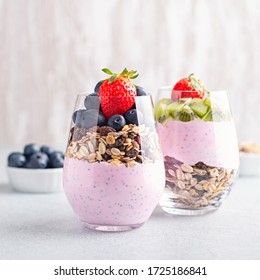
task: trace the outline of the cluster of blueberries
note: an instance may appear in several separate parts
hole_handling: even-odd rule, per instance
[[[64,153],[60,151],[57,151],[52,148],[48,146],[41,146],[41,147],[36,144],[29,144],[24,147],[24,149],[23,153],[18,152],[14,152],[8,155],[8,165],[9,167],[13,167],[33,169],[58,168],[62,168],[63,167],[64,159]]]
[[[89,94],[84,101],[84,105],[86,109],[82,109],[78,110],[73,113],[72,119],[76,126],[80,128],[84,128],[88,129],[94,126],[105,126],[107,125],[114,128],[117,131],[121,130],[126,124],[135,124],[137,125],[142,122],[143,117],[141,112],[136,109],[135,105],[128,111],[123,115],[118,114],[111,116],[107,121],[100,108],[100,100],[98,94],[99,89],[103,81],[99,81],[94,89],[94,93]],[[136,85],[137,96],[144,96],[148,95],[142,87]]]

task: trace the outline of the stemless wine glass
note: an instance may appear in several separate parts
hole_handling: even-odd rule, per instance
[[[204,99],[196,98],[180,98],[182,91],[174,91],[173,95],[170,87],[163,87],[158,90],[157,101],[155,108],[155,116],[158,123],[158,131],[164,157],[166,179],[165,190],[161,198],[159,203],[163,210],[170,214],[189,215],[196,215],[205,214],[217,209],[228,195],[232,184],[236,176],[239,163],[238,156],[238,145],[234,123],[231,115],[227,93],[226,91],[212,91],[207,94]],[[186,96],[193,96],[186,91]]]
[[[75,109],[72,118],[70,133],[64,163],[64,190],[68,200],[74,211],[79,218],[87,227],[95,230],[112,231],[124,231],[139,227],[149,218],[157,204],[164,189],[165,179],[164,165],[154,121],[152,101],[150,96],[137,96],[134,101],[137,114],[137,118],[131,123],[126,124],[117,130],[107,125],[107,121],[100,111],[100,102],[99,97],[80,93],[77,98]],[[118,104],[119,99],[114,102]]]

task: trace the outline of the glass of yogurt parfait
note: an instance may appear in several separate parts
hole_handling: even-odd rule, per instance
[[[151,97],[145,91],[142,87],[136,86],[130,81],[137,76],[136,71],[129,71],[125,69],[118,75],[107,69],[103,69],[105,73],[109,74],[110,78],[99,82],[95,88],[95,92],[91,94],[82,94],[78,95],[74,112],[72,118],[70,133],[64,163],[64,190],[71,207],[82,222],[90,229],[106,231],[125,231],[139,227],[150,217],[157,204],[164,189],[165,179],[164,163],[156,130]]]
[[[217,209],[229,194],[231,186],[234,181],[238,168],[239,163],[238,156],[238,145],[234,123],[231,115],[227,92],[225,91],[207,91],[201,81],[192,74],[191,75],[178,81],[174,87],[164,87],[159,89],[157,100],[154,110],[155,117],[158,123],[157,127],[164,157],[166,179],[165,190],[161,198],[159,203],[164,211],[171,214],[188,215],[199,215],[208,213]]]

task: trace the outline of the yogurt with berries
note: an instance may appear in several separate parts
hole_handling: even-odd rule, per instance
[[[164,166],[162,161],[155,161],[151,163],[143,164],[137,164],[132,167],[127,167],[124,165],[114,166],[106,162],[94,163],[90,163],[72,158],[65,158],[64,181],[64,189],[68,199],[73,209],[77,214],[80,220],[88,224],[96,225],[111,226],[115,225],[120,226],[137,226],[144,223],[150,216],[156,206],[164,188],[165,177],[164,176]]]
[[[192,74],[177,82],[173,88],[161,88],[167,94],[167,98],[160,98],[155,106],[154,114],[158,123],[157,127],[164,157],[166,181],[166,189],[160,200],[160,204],[163,210],[171,214],[197,215],[216,210],[229,193],[237,171],[239,162],[238,157],[238,145],[234,123],[230,111],[227,95],[225,91],[214,91],[208,92],[200,81]]]
[[[151,215],[157,204],[164,189],[165,177],[163,158],[155,125],[151,98],[142,87],[135,85],[130,81],[138,76],[136,71],[124,69],[119,75],[106,68],[102,71],[111,76],[107,79],[97,83],[94,93],[87,95],[83,94],[79,95],[76,104],[72,119],[71,129],[64,162],[64,190],[70,204],[77,215],[86,226],[91,229],[107,231],[125,231],[141,226]]]

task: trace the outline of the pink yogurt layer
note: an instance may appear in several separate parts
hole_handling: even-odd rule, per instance
[[[174,120],[170,120],[164,125],[158,123],[158,127],[157,127],[164,156],[168,156],[173,157],[182,162],[192,165],[201,161],[207,165],[226,168],[238,168],[238,147],[235,129],[233,121],[217,122],[208,122],[200,120],[196,120],[187,122],[176,121]]]
[[[149,218],[157,204],[164,189],[165,180],[163,160],[157,161],[153,163],[137,164],[133,167],[127,167],[122,164],[117,167],[105,162],[97,163],[89,163],[85,161],[72,158],[65,158],[64,167],[64,190],[69,201],[73,209],[82,221],[89,224],[100,225],[135,225],[143,223]]]

